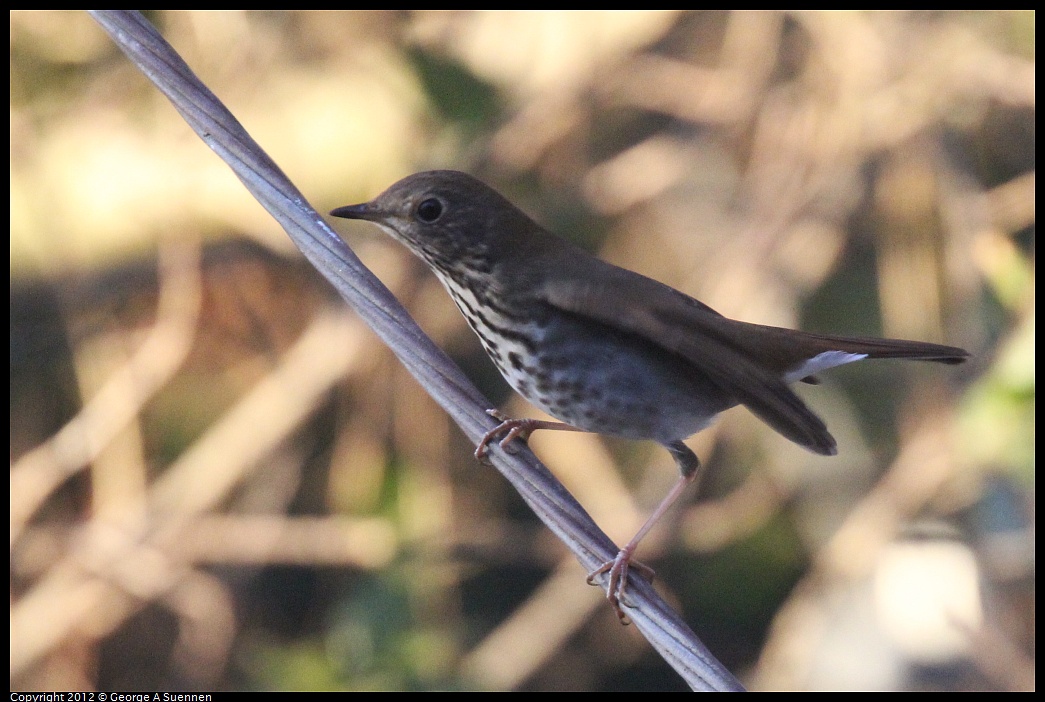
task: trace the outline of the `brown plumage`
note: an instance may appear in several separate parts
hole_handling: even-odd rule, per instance
[[[533,420],[506,420],[483,439],[475,453],[482,458],[488,443],[503,435],[502,444],[540,428],[581,430],[660,442],[673,454],[682,478],[618,557],[591,575],[610,572],[609,597],[623,618],[618,602],[625,586],[629,562],[637,544],[698,472],[699,460],[683,442],[727,408],[741,403],[789,440],[819,454],[836,454],[836,442],[821,420],[789,387],[789,383],[811,379],[819,371],[866,358],[895,358],[960,364],[969,354],[960,348],[913,341],[821,335],[731,320],[669,286],[595,258],[545,230],[493,190],[471,176],[456,171],[430,171],[406,177],[369,203],[335,209],[331,215],[374,222],[425,261],[440,279],[506,380],[526,399],[566,424]]]

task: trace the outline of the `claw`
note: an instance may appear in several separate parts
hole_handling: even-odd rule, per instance
[[[500,435],[505,434],[498,444],[503,450],[510,452],[509,444],[518,437],[525,444],[531,433],[538,429],[547,429],[582,432],[586,431],[562,423],[529,418],[515,419],[508,417],[496,409],[488,409],[487,414],[496,419],[500,420],[500,424],[489,431],[481,438],[474,453],[477,460],[486,463],[486,458],[490,442]]]
[[[482,436],[474,454],[477,459],[485,463],[490,442],[494,441],[501,433],[506,435],[497,443],[504,451],[509,451],[508,446],[513,439],[519,438],[525,443],[528,439],[530,434],[535,428],[539,428],[539,421],[531,419],[515,419],[509,418],[495,409],[489,409],[486,413],[502,422]]]
[[[607,598],[615,610],[619,619],[623,625],[628,625],[630,621],[621,606],[628,606],[623,599],[626,592],[629,572],[632,568],[639,571],[640,575],[652,583],[655,573],[653,569],[639,562],[632,562],[632,551],[627,548],[620,550],[614,559],[603,564],[587,575],[587,583],[591,585],[597,585],[594,580],[598,576],[604,573],[609,572],[609,581],[607,591]]]

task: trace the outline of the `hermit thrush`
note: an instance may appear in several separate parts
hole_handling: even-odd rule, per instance
[[[465,173],[444,170],[418,173],[396,183],[371,202],[332,210],[332,216],[372,221],[419,256],[439,278],[507,382],[526,399],[561,422],[507,419],[481,440],[475,455],[482,459],[489,442],[502,435],[501,445],[541,428],[566,429],[657,441],[670,451],[682,475],[636,535],[612,560],[588,576],[610,571],[609,598],[623,619],[619,601],[626,585],[629,562],[639,542],[696,476],[701,463],[682,441],[707,426],[718,413],[741,403],[789,440],[822,455],[836,454],[836,443],[824,424],[787,385],[796,381],[814,382],[815,372],[866,358],[908,358],[953,364],[963,362],[969,354],[960,348],[910,341],[821,335],[730,320],[673,288],[595,258],[546,231],[491,188]]]

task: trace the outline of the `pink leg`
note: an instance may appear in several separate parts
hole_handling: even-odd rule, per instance
[[[614,607],[622,623],[627,624],[628,620],[621,607],[627,584],[628,572],[632,565],[641,572],[643,576],[652,582],[653,570],[638,562],[632,564],[631,559],[640,542],[678,499],[689,485],[697,480],[700,474],[700,464],[695,454],[680,440],[664,445],[672,454],[680,471],[680,477],[632,539],[621,549],[613,560],[605,563],[589,574],[587,581],[592,584],[595,577],[603,573],[609,572],[609,580],[607,598]]]
[[[532,432],[538,429],[544,429],[579,432],[586,431],[564,423],[526,418],[520,419],[508,418],[496,409],[491,409],[486,412],[496,419],[502,420],[500,424],[485,434],[480,441],[474,453],[475,457],[480,461],[484,461],[490,442],[500,435],[505,434],[499,442],[500,447],[507,451],[509,442],[518,437],[525,443]]]
[[[632,562],[632,557],[640,542],[678,499],[689,484],[695,481],[699,474],[700,464],[695,454],[680,440],[664,445],[672,454],[680,471],[681,476],[636,534],[618,553],[614,559],[603,564],[587,576],[587,583],[594,584],[594,578],[609,571],[609,584],[607,598],[613,606],[621,622],[625,624],[629,622],[622,608],[622,599],[626,590],[629,570],[633,567],[651,582],[655,573],[652,569],[638,562]],[[532,419],[512,419],[506,417],[495,408],[486,412],[502,422],[486,433],[479,442],[474,455],[479,461],[484,461],[491,441],[504,434],[498,445],[506,451],[507,446],[513,439],[518,438],[525,442],[533,431],[541,429],[582,432],[587,431],[564,423]]]
[[[669,492],[634,536],[618,553],[614,559],[603,564],[588,575],[587,580],[588,584],[594,584],[594,578],[603,573],[609,572],[609,582],[607,597],[622,623],[627,624],[628,620],[621,606],[621,601],[626,589],[629,569],[635,567],[648,580],[652,582],[654,571],[646,565],[631,560],[640,542],[678,499],[694,478],[690,476],[681,476]]]

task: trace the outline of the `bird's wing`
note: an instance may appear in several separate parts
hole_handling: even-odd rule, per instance
[[[819,454],[832,455],[836,452],[836,443],[824,424],[785,383],[781,373],[759,361],[734,339],[729,326],[736,324],[705,305],[667,286],[635,273],[592,259],[597,265],[575,265],[575,259],[561,257],[543,269],[535,294],[546,303],[565,311],[592,319],[640,337],[684,358],[704,375],[788,439]]]

